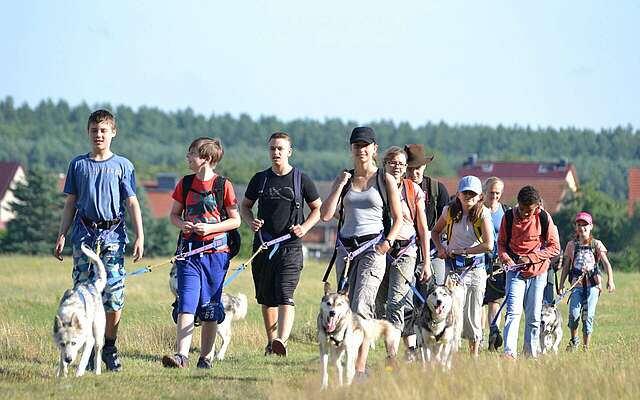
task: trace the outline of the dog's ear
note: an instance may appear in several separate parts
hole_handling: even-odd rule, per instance
[[[329,295],[327,294],[331,293],[331,286],[329,282],[324,282],[324,296]]]
[[[71,324],[72,327],[77,329],[81,329],[81,324],[79,319],[76,313],[75,313],[72,315]]]
[[[343,289],[336,292],[348,298],[349,292],[349,284],[345,285]]]
[[[451,291],[453,291],[457,285],[457,282],[453,279],[452,279],[450,275],[446,277],[445,280],[444,286],[445,286]]]
[[[63,325],[63,323],[61,319],[58,315],[56,315],[54,320],[54,324],[53,331],[54,329],[54,334],[58,332]]]

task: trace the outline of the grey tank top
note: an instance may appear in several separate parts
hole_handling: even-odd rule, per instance
[[[383,221],[382,217],[383,201],[381,196],[374,185],[364,192],[357,192],[350,189],[343,198],[344,208],[344,218],[343,225],[340,232],[340,236],[344,238],[373,234],[377,234],[383,230]]]

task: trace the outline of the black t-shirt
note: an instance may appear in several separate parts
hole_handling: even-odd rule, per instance
[[[424,176],[421,186],[426,193],[425,201],[430,202],[426,204],[426,214],[429,230],[432,230],[438,219],[442,214],[443,209],[449,202],[449,195],[447,189],[441,182],[437,181],[438,189],[437,198],[435,200],[431,198],[436,192],[435,186],[436,180]],[[429,193],[429,182],[431,186],[431,193]]]
[[[286,175],[278,176],[270,168],[267,172],[267,180],[261,198],[259,193],[263,183],[263,172],[255,174],[250,181],[245,193],[245,198],[251,201],[258,201],[258,218],[263,219],[265,223],[261,229],[265,241],[290,233],[289,228],[295,217],[290,214],[297,211],[291,206],[294,201],[293,169]],[[301,173],[301,192],[303,200],[308,204],[320,198],[314,183],[306,174]],[[297,238],[280,244],[282,246],[301,246],[301,239]],[[254,240],[254,246],[260,245],[260,241],[256,233]],[[304,218],[298,221],[299,225],[304,222]]]

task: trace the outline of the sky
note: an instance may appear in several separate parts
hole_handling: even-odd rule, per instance
[[[35,105],[43,99],[64,99],[72,105],[106,103],[133,107],[148,106],[173,111],[189,107],[198,113],[261,116],[274,115],[283,120],[336,118],[363,123],[385,119],[419,126],[426,123],[471,124],[570,127],[598,129],[629,125],[640,128],[640,1],[632,1],[490,1],[284,1],[70,1],[0,0],[0,98],[12,96],[15,103]]]

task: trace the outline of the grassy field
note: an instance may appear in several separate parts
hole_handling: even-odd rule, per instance
[[[229,288],[231,292],[243,292],[250,298],[247,320],[233,322],[234,335],[225,360],[214,364],[214,370],[204,371],[195,369],[196,353],[191,355],[192,368],[180,371],[163,369],[160,363],[161,355],[173,352],[175,328],[170,316],[172,298],[168,288],[168,267],[159,268],[152,273],[130,278],[127,283],[127,299],[118,342],[125,372],[97,377],[91,374],[79,379],[73,377],[57,380],[54,376],[58,356],[51,337],[52,325],[59,298],[71,282],[71,259],[60,263],[52,258],[21,257],[0,257],[0,398],[103,398],[107,395],[116,398],[272,398],[276,399],[295,398],[415,399],[434,397],[441,399],[479,398],[484,399],[530,398],[576,399],[609,398],[640,399],[640,362],[638,357],[640,320],[640,285],[637,274],[616,274],[617,292],[613,295],[603,294],[598,305],[594,340],[590,353],[579,352],[534,360],[503,361],[493,354],[483,353],[479,359],[472,361],[466,353],[457,355],[452,371],[426,370],[407,364],[394,371],[387,371],[382,363],[384,346],[380,343],[372,353],[371,378],[348,389],[319,392],[319,365],[315,335],[315,319],[322,288],[321,279],[325,264],[309,263],[304,269],[301,284],[296,294],[297,314],[288,358],[264,357],[262,353],[265,344],[259,310],[254,300],[250,271],[245,271]],[[567,309],[563,303],[561,309],[566,321]],[[138,265],[129,264],[129,271],[137,269]]]

